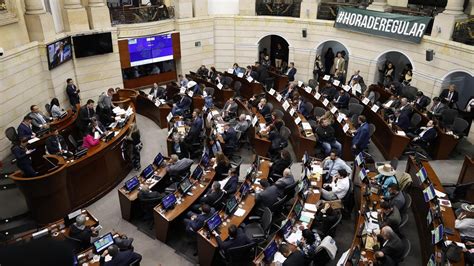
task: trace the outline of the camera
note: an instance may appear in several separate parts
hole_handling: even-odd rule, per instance
[[[4,49],[0,47],[0,56],[3,56],[4,53]]]

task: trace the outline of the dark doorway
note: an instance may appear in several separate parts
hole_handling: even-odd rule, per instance
[[[274,68],[276,65],[276,53],[278,48],[278,44],[280,44],[282,53],[283,54],[282,61],[282,67],[284,67],[288,65],[289,53],[289,45],[287,41],[283,38],[281,36],[275,35],[269,35],[262,38],[259,42],[259,59],[257,60],[261,61],[262,59],[262,52],[265,52],[264,51],[270,56],[271,64]]]

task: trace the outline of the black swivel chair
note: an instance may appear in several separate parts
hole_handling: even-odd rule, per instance
[[[245,225],[245,233],[247,237],[255,242],[260,243],[268,237],[272,222],[272,211],[267,207],[263,207],[263,211],[261,216],[253,216],[249,217],[249,224]]]
[[[257,248],[257,242],[253,242],[248,244],[238,247],[229,248],[226,252],[219,250],[219,253],[225,265],[249,265],[253,261],[256,256]]]
[[[19,138],[16,129],[13,127],[8,127],[5,131],[5,136],[9,139],[13,146],[19,144]]]
[[[339,212],[338,215],[338,217],[336,221],[328,230],[327,234],[328,235],[334,238],[336,233],[337,226],[341,223],[343,216],[341,212]],[[323,238],[327,235],[324,235],[325,236],[320,236]]]
[[[411,250],[411,243],[408,238],[403,238],[402,240],[404,248],[404,251],[402,256],[399,261],[399,262],[403,262],[406,257],[408,257],[409,254]]]

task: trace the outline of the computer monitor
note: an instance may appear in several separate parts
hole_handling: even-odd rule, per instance
[[[114,240],[112,233],[108,233],[97,240],[93,242],[93,244],[96,254],[101,254],[102,252],[103,251],[115,243]]]
[[[185,178],[179,185],[179,187],[181,191],[183,194],[187,193],[192,186],[193,185],[189,179],[190,178]]]
[[[202,167],[198,166],[194,169],[194,170],[192,174],[192,178],[195,180],[199,181],[203,175],[203,171]]]
[[[235,196],[232,196],[227,200],[225,210],[226,214],[230,215],[231,214],[235,211],[237,207],[239,202]]]
[[[367,177],[367,172],[365,168],[363,166],[360,170],[359,175],[360,180],[363,182]]]
[[[268,263],[272,262],[274,257],[274,256],[278,250],[278,246],[276,242],[274,240],[264,249],[263,254],[264,252],[264,261]]]
[[[288,219],[285,223],[280,229],[279,232],[281,236],[285,239],[286,239],[291,235],[293,223],[295,221],[292,219]]]
[[[139,180],[137,176],[135,176],[125,182],[125,189],[130,192],[131,191],[138,187],[140,184]]]
[[[355,158],[355,160],[358,166],[360,166],[366,162],[364,160],[364,156],[363,152],[360,152]]]
[[[200,164],[201,166],[206,167],[210,164],[209,163],[210,159],[208,154],[206,153],[204,153],[201,159]]]
[[[141,176],[145,178],[146,179],[150,178],[153,175],[154,171],[153,167],[151,164],[149,165],[142,171]]]
[[[64,217],[64,223],[65,227],[68,227],[75,222],[75,218],[81,214],[82,213],[82,209],[79,209],[75,211],[70,213]]]
[[[158,153],[154,160],[154,163],[157,167],[162,166],[160,165],[164,162],[164,158],[162,154],[160,153]]]
[[[299,216],[300,216],[303,209],[304,204],[303,203],[300,199],[295,205],[293,211],[294,209],[295,215],[295,217],[299,218]]]
[[[209,230],[210,231],[214,231],[222,222],[221,217],[220,217],[218,212],[215,212],[211,218],[207,220],[207,227]]]
[[[301,180],[299,185],[298,186],[298,192],[302,195],[308,190],[310,182],[309,181],[308,177],[306,176],[304,176]]]
[[[246,182],[244,182],[241,187],[239,193],[240,191],[240,197],[241,199],[245,198],[245,197],[248,193],[250,190],[250,184]]]
[[[176,196],[172,193],[170,194],[169,194],[163,198],[162,203],[164,209],[167,210],[173,207],[176,202]]]

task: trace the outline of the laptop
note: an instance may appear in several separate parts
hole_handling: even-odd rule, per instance
[[[220,226],[222,222],[221,217],[220,217],[218,212],[215,212],[212,217],[207,220],[206,224],[209,231],[211,232],[215,230]]]
[[[203,169],[199,166],[197,166],[194,170],[191,176],[194,180],[199,181],[203,175]]]
[[[179,185],[179,189],[181,190],[182,194],[186,194],[192,187],[193,185],[189,179],[190,178],[185,178]]]
[[[158,167],[160,167],[164,161],[164,159],[163,155],[160,153],[159,152],[155,158],[153,163]]]
[[[204,153],[201,159],[200,164],[201,166],[206,167],[210,164],[209,163],[210,159],[208,154],[206,153]]]
[[[170,194],[169,194],[163,198],[162,203],[164,209],[167,210],[171,209],[173,207],[177,200],[175,195],[172,193]]]
[[[125,186],[124,187],[128,192],[132,191],[140,185],[140,184],[139,180],[137,176],[135,176],[125,182]]]
[[[154,170],[152,165],[151,164],[149,165],[141,172],[141,176],[145,178],[146,179],[147,179],[153,176]]]
[[[250,184],[246,182],[244,182],[241,187],[239,191],[240,193],[240,197],[241,199],[245,198],[245,196],[249,193],[250,189]]]
[[[107,233],[107,234],[103,236],[97,240],[93,242],[93,246],[96,254],[101,254],[102,252],[103,251],[115,243],[112,233]]]
[[[227,200],[225,210],[226,214],[231,215],[237,208],[239,203],[236,197],[234,196],[233,196]]]
[[[285,239],[286,239],[290,236],[292,232],[293,224],[294,220],[292,219],[288,219],[285,224],[280,228],[279,232],[281,236]]]
[[[264,262],[269,263],[273,261],[274,257],[274,256],[278,250],[278,246],[276,242],[274,240],[264,249],[263,254],[264,252]]]

